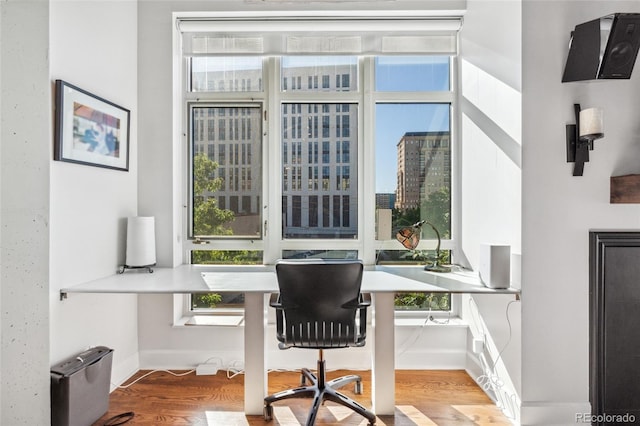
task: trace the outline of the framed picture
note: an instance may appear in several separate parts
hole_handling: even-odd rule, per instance
[[[115,104],[61,80],[56,80],[55,144],[54,151],[54,160],[63,161],[127,171],[129,167],[129,143],[130,111]]]

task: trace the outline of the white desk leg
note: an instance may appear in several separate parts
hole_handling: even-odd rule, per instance
[[[372,353],[372,393],[373,411],[378,415],[393,415],[395,406],[395,354],[394,293],[386,293],[378,292],[373,294],[374,308],[373,324],[374,338],[374,345]]]
[[[267,387],[267,374],[265,366],[266,362],[265,358],[266,354],[265,345],[265,295],[262,293],[245,292],[244,355],[244,366],[245,370],[244,385],[244,410],[247,415],[263,415],[263,400],[266,395]]]

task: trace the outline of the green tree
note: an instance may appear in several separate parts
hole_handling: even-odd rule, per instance
[[[410,226],[420,221],[420,209],[416,208],[409,208],[405,209],[392,209],[392,221],[394,228],[398,228],[403,227]]]
[[[219,164],[209,159],[205,154],[198,154],[194,156],[193,175],[193,232],[195,236],[226,235],[232,235],[232,230],[226,226],[235,219],[233,211],[218,208],[216,197],[210,196],[220,189],[223,182],[221,178],[214,177]]]
[[[259,265],[263,262],[262,251],[238,250],[193,250],[191,253],[192,264],[226,264],[249,265]]]
[[[395,296],[395,303],[396,308],[413,310],[417,309],[421,310],[444,311],[450,310],[450,293],[397,293]]]
[[[450,191],[448,187],[442,187],[437,191],[431,193],[425,202],[423,202],[421,210],[423,218],[427,220],[434,225],[439,232],[442,239],[450,238],[451,232],[451,202]],[[424,227],[425,232],[433,232]]]
[[[434,225],[443,239],[450,238],[451,204],[450,195],[450,191],[448,187],[441,187],[440,189],[430,194],[422,203],[420,208],[396,209],[392,209],[392,221],[394,228],[409,226],[422,220],[426,220]],[[425,238],[435,238],[435,234],[428,226],[424,226],[423,231]]]
[[[207,293],[203,294],[192,294],[192,309],[205,308],[215,308],[217,304],[222,301],[222,295],[215,293]]]

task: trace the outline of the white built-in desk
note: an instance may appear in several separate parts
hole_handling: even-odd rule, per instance
[[[279,291],[273,266],[210,266],[185,265],[174,268],[156,268],[152,274],[142,270],[133,270],[60,290],[62,300],[72,293],[112,293],[167,294],[221,292],[245,292],[244,346],[245,380],[245,414],[260,416],[263,412],[263,400],[267,391],[266,337],[274,340],[276,336],[265,336],[267,300],[266,294]],[[479,293],[486,294],[511,294],[518,298],[519,289],[490,289],[482,285],[476,275],[468,273],[450,273],[442,274],[427,272],[416,266],[376,266],[365,268],[360,291],[373,293],[372,335],[373,339],[372,362],[372,393],[373,411],[378,415],[393,415],[395,403],[395,353],[389,342],[395,342],[394,313],[394,293],[399,292]]]

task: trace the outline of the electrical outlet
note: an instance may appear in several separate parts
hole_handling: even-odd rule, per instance
[[[216,375],[219,368],[220,367],[216,364],[210,364],[204,363],[206,364],[199,364],[196,368],[196,375]]]
[[[474,338],[472,343],[472,347],[473,353],[478,354],[482,353],[484,350],[484,343],[483,339],[479,338]]]

